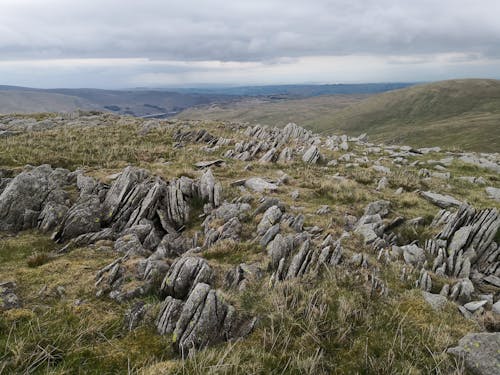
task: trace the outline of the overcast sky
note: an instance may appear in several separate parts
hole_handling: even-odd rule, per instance
[[[191,86],[201,84],[250,84],[427,81],[452,78],[473,77],[500,78],[500,0],[195,0],[0,0],[0,84],[20,85],[38,87],[97,87],[108,88],[180,86]]]

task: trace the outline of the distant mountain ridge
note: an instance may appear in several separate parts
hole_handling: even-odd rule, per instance
[[[0,86],[0,113],[60,112],[81,109],[100,110],[136,116],[161,117],[169,117],[189,108],[199,106],[216,104],[225,105],[240,101],[245,98],[252,97],[264,98],[269,101],[278,101],[288,99],[313,97],[330,94],[351,94],[362,95],[382,92],[408,86],[406,83],[378,83],[376,84],[346,84],[324,85],[283,85],[261,86],[184,88],[111,90],[87,88],[69,89],[62,88],[54,89],[44,89],[10,86]]]

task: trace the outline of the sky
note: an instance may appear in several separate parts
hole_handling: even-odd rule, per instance
[[[419,82],[458,78],[500,78],[500,0],[172,0],[0,0],[0,84],[46,88],[55,87],[88,87],[111,88],[192,86],[207,85],[251,85],[309,83]]]

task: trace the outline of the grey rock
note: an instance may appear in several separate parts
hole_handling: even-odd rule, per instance
[[[421,291],[425,301],[430,305],[432,309],[437,311],[442,309],[446,305],[447,301],[446,297],[440,294],[433,294],[425,291]]]
[[[10,181],[0,194],[0,230],[5,231],[18,231],[32,228],[36,226],[38,217],[48,202],[52,202],[60,204],[64,203],[65,192],[61,189],[68,184],[68,171],[59,169],[53,169],[47,165],[41,165],[41,166],[27,170],[19,174]]]
[[[278,185],[274,184],[276,183],[271,183],[259,177],[248,178],[244,183],[245,187],[249,189],[253,190],[257,192],[273,191],[278,189]]]
[[[18,297],[15,293],[16,285],[14,282],[0,282],[0,312],[2,311],[20,307],[21,305],[20,301]]]
[[[499,350],[500,346],[500,335],[499,331],[494,333],[470,333],[465,336],[459,341],[458,346],[448,349],[448,353],[453,355],[464,361],[466,369],[472,373],[470,374],[485,375],[496,375],[499,373],[500,365],[500,354]]]
[[[323,160],[323,157],[320,152],[317,146],[313,145],[303,154],[302,159],[305,163],[310,164],[315,164]]]
[[[184,299],[198,283],[210,283],[213,276],[213,272],[211,268],[203,258],[197,257],[186,256],[177,259],[171,266],[162,283],[161,288],[162,293],[167,296],[171,296],[178,299]]]
[[[242,263],[237,266],[233,269],[228,272],[225,277],[225,287],[230,288],[237,289],[241,291],[245,289],[250,281],[261,279],[263,273],[259,266],[255,264],[248,264]]]
[[[181,313],[184,304],[182,300],[176,299],[169,296],[161,303],[160,307],[160,311],[158,317],[156,321],[156,327],[159,334],[170,334],[174,332],[177,321]]]
[[[453,197],[448,195],[444,195],[427,191],[425,191],[420,193],[423,198],[427,200],[431,203],[441,208],[458,207],[463,203]]]
[[[145,249],[136,234],[127,234],[117,239],[114,245],[114,249],[119,252],[126,254],[132,255],[149,256],[150,252]]]
[[[401,247],[403,251],[403,256],[406,263],[414,266],[421,265],[425,262],[425,254],[424,250],[420,248],[416,245],[406,245]]]
[[[496,201],[499,201],[500,203],[500,188],[490,187],[488,187],[484,190],[486,190],[486,195],[487,193],[488,197]]]
[[[62,221],[60,228],[54,235],[54,239],[59,242],[63,242],[67,240],[75,238],[83,234],[94,232],[99,232],[101,229],[101,204],[99,198],[95,196],[89,196],[87,197],[80,198],[78,202],[68,210]]]
[[[282,210],[277,206],[272,206],[266,210],[260,222],[257,227],[257,232],[259,235],[263,235],[274,225],[279,222],[283,214]]]
[[[201,196],[204,201],[209,203],[213,208],[220,206],[221,202],[222,190],[222,186],[216,181],[211,169],[207,169],[203,175],[200,180],[200,192]]]
[[[473,313],[481,308],[486,305],[488,301],[484,300],[480,300],[482,301],[472,301],[465,304],[464,303],[464,308],[465,308],[472,313]]]

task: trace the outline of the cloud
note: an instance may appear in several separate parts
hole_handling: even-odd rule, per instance
[[[110,61],[120,65],[120,70],[130,72],[121,80],[138,81],[138,77],[151,77],[179,72],[189,77],[201,69],[208,75],[217,66],[235,80],[245,81],[244,74],[237,75],[231,64],[239,63],[281,67],[285,70],[308,57],[370,56],[393,65],[425,65],[436,60],[436,56],[454,56],[457,63],[469,64],[471,60],[492,61],[500,57],[500,2],[493,0],[418,0],[317,0],[313,1],[293,0],[263,0],[241,1],[213,0],[88,0],[84,1],[52,0],[2,0],[0,15],[0,61],[24,62],[48,68],[57,64],[69,65],[88,71],[89,65],[96,64],[93,69],[105,69]]]

